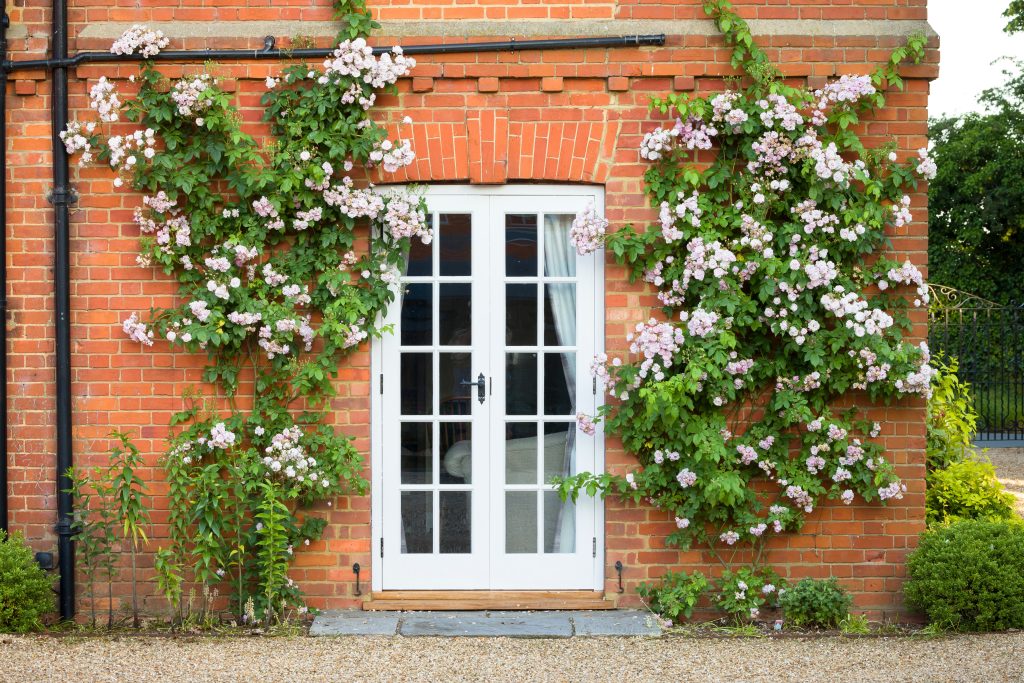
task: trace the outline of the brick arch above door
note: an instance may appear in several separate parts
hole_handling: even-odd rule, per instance
[[[620,123],[609,121],[558,121],[538,122],[509,120],[508,112],[497,110],[477,110],[468,112],[464,122],[414,123],[402,126],[400,132],[389,126],[393,140],[399,132],[403,138],[410,138],[416,157],[413,164],[386,177],[388,183],[455,181],[477,184],[498,184],[518,180],[604,184],[609,176]]]

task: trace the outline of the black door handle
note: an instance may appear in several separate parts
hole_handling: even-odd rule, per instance
[[[459,383],[463,386],[476,386],[478,391],[478,399],[481,404],[483,404],[485,400],[486,377],[481,372],[478,377],[477,381],[471,381],[463,380]]]

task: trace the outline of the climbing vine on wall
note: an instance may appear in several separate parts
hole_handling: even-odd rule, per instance
[[[68,151],[106,164],[117,174],[114,183],[144,195],[134,217],[141,234],[140,266],[158,268],[178,283],[177,305],[152,310],[145,321],[135,314],[123,323],[125,334],[145,347],[164,344],[207,357],[203,379],[216,389],[216,397],[191,396],[189,407],[172,418],[175,431],[163,460],[169,483],[170,545],[157,553],[157,568],[171,604],[180,605],[183,576],[231,596],[239,616],[272,621],[291,608],[304,609],[299,588],[287,574],[296,550],[320,536],[326,521],[301,509],[344,493],[364,493],[363,460],[347,436],[338,433],[327,421],[338,365],[366,339],[383,334],[376,321],[394,297],[399,269],[412,239],[431,241],[422,199],[414,194],[378,190],[358,180],[368,168],[390,173],[412,162],[414,155],[407,140],[390,140],[385,129],[368,117],[379,91],[389,89],[416,64],[398,48],[375,57],[364,36],[375,26],[362,0],[336,0],[336,10],[343,27],[336,51],[320,65],[297,64],[266,80],[262,101],[268,133],[255,138],[244,130],[233,96],[221,89],[212,65],[173,81],[160,74],[153,61],[142,61],[135,95],[123,103],[113,81],[102,77],[89,91],[98,121],[75,121],[62,136]],[[113,44],[112,52],[153,57],[169,43],[164,34],[137,25]],[[113,135],[124,122],[130,123],[131,131]],[[109,135],[99,135],[103,125],[116,126]]]
[[[644,177],[652,206],[661,210],[659,223],[638,231],[629,226],[613,232],[593,210],[578,215],[572,237],[581,254],[603,248],[657,290],[662,315],[640,324],[629,337],[627,358],[596,358],[592,370],[615,400],[597,416],[579,415],[580,430],[593,434],[600,422],[640,459],[640,467],[625,475],[582,473],[559,482],[564,496],[611,494],[669,511],[678,526],[667,542],[684,547],[699,541],[721,558],[720,550],[748,542],[760,549],[769,536],[796,530],[823,499],[883,501],[901,498],[905,490],[877,440],[881,425],[866,421],[862,404],[929,392],[928,346],[903,340],[911,326],[907,310],[926,306],[928,294],[918,268],[886,258],[887,229],[901,229],[912,220],[907,192],[936,171],[924,150],[911,159],[900,159],[893,145],[867,150],[855,132],[863,116],[885,107],[884,89],[902,85],[897,68],[905,59],[920,60],[926,39],[914,36],[870,76],[845,76],[815,91],[790,87],[754,41],[746,24],[724,0],[708,0],[704,5],[733,51],[731,63],[746,75],[734,88],[707,98],[674,94],[654,102],[651,109],[676,120],[645,135],[639,153],[650,165]]]

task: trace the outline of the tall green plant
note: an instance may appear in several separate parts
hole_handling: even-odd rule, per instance
[[[134,217],[141,234],[140,265],[156,267],[177,284],[179,297],[173,306],[153,310],[147,321],[134,314],[123,322],[126,335],[146,348],[160,342],[208,358],[203,377],[213,391],[189,393],[187,407],[173,416],[169,451],[161,458],[169,484],[171,538],[160,554],[159,584],[170,601],[180,607],[182,581],[192,580],[213,591],[224,581],[240,617],[251,597],[261,620],[302,605],[300,589],[284,577],[293,557],[270,549],[293,548],[321,533],[324,525],[303,512],[314,502],[366,491],[362,458],[349,439],[332,428],[330,405],[339,364],[365,340],[388,331],[377,324],[395,292],[411,239],[432,240],[421,197],[414,192],[378,191],[363,179],[394,172],[414,161],[410,141],[396,138],[369,113],[379,93],[389,91],[415,64],[399,50],[375,57],[364,38],[376,25],[362,0],[335,0],[336,14],[342,23],[337,51],[321,64],[298,63],[267,79],[262,102],[267,134],[257,140],[245,130],[233,95],[219,87],[216,65],[169,82],[152,61],[142,61],[134,97],[117,97],[115,83],[102,77],[90,93],[100,122],[73,122],[61,136],[69,152],[105,162],[117,174],[114,183],[145,195]],[[162,33],[135,26],[113,45],[114,52],[155,55],[169,43]],[[128,135],[100,136],[97,126],[125,118],[137,128]],[[272,500],[275,528],[271,537],[258,520]]]
[[[143,463],[138,448],[132,443],[128,435],[122,432],[115,432],[111,435],[118,442],[112,450],[111,467],[111,479],[117,519],[122,532],[122,538],[129,546],[133,628],[141,627],[138,600],[138,587],[137,556],[141,545],[149,543],[146,529],[151,523],[148,508],[148,497],[145,481],[136,474],[138,469]]]
[[[937,470],[962,461],[973,451],[971,441],[976,432],[977,414],[974,405],[970,385],[958,378],[958,362],[956,358],[946,359],[939,356],[933,364],[936,371],[931,381],[932,392],[927,405],[927,420],[926,449],[928,470]]]

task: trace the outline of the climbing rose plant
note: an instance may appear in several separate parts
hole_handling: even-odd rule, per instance
[[[885,258],[886,231],[911,222],[909,191],[935,171],[925,152],[902,162],[892,146],[867,150],[854,132],[863,115],[884,107],[883,88],[901,84],[896,68],[905,58],[921,59],[925,38],[916,36],[870,76],[845,76],[814,92],[787,86],[726,1],[706,1],[704,10],[716,20],[748,85],[699,99],[674,94],[654,102],[651,108],[676,120],[645,135],[638,154],[651,165],[645,175],[647,193],[661,217],[645,230],[607,231],[608,222],[589,209],[578,215],[570,236],[581,254],[605,248],[637,278],[656,288],[662,314],[638,325],[627,338],[630,354],[625,358],[595,357],[592,371],[614,400],[597,416],[579,415],[579,430],[593,435],[600,421],[639,458],[640,467],[624,475],[582,473],[559,482],[563,496],[613,494],[635,502],[645,501],[674,516],[677,528],[666,541],[682,547],[701,542],[721,559],[718,550],[748,542],[759,548],[771,535],[797,530],[823,499],[885,501],[901,498],[905,490],[876,440],[881,425],[867,421],[857,403],[928,394],[932,373],[927,346],[902,339],[911,328],[907,309],[924,307],[929,299],[921,273],[914,265]]]
[[[376,323],[394,297],[398,274],[411,240],[431,241],[421,197],[396,191],[378,191],[360,180],[364,168],[391,173],[413,162],[409,141],[389,139],[386,130],[368,116],[379,91],[390,88],[416,64],[398,48],[375,57],[364,36],[375,25],[361,0],[338,0],[335,7],[344,27],[336,50],[321,65],[297,64],[266,80],[263,119],[270,133],[257,139],[242,130],[242,117],[211,68],[169,82],[150,61],[142,61],[136,96],[123,103],[112,81],[102,77],[89,95],[99,121],[73,122],[62,136],[69,153],[81,152],[83,163],[96,157],[116,173],[115,184],[144,194],[133,218],[141,235],[140,266],[159,268],[178,284],[177,305],[153,310],[145,321],[133,313],[123,324],[125,334],[147,348],[159,342],[208,357],[203,379],[217,389],[217,396],[195,401],[171,420],[178,429],[163,460],[169,483],[171,544],[156,555],[160,586],[174,605],[179,603],[183,576],[230,594],[240,617],[270,621],[291,608],[304,609],[299,588],[287,574],[296,550],[319,537],[326,521],[301,509],[347,492],[364,493],[363,460],[349,439],[326,423],[339,363],[365,340],[385,332]],[[169,43],[163,34],[137,25],[115,42],[111,52],[153,57]],[[101,137],[96,126],[124,120],[134,129]]]

